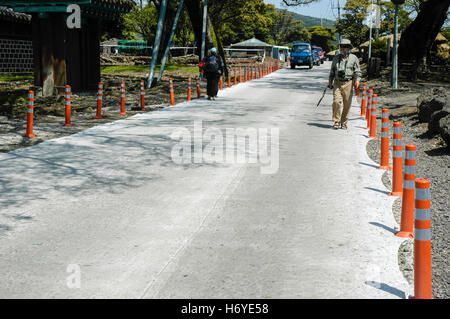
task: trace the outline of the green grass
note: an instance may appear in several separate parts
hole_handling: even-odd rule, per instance
[[[113,73],[134,72],[140,72],[144,73],[149,71],[150,67],[149,65],[132,65],[128,66],[101,66],[101,73]],[[198,73],[198,67],[194,67],[191,65],[172,63],[167,63],[165,70],[170,72],[173,71],[182,71],[186,73]],[[160,69],[160,65],[157,65],[155,73],[159,73]]]
[[[23,80],[33,79],[34,78],[33,74],[21,75],[16,75],[7,74],[3,75],[0,75],[0,82],[18,81]]]

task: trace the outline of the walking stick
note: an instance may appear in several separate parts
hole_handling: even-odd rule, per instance
[[[325,96],[326,92],[328,88],[329,87],[326,87],[323,92],[322,96],[319,101],[316,107],[318,107]]]

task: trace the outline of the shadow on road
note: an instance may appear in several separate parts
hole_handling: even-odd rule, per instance
[[[377,222],[370,222],[369,224],[382,228],[394,234],[396,234],[398,231],[392,228]]]
[[[384,283],[377,282],[373,281],[366,281],[365,284],[372,287],[376,288],[396,296],[402,299],[407,299],[407,294],[403,291]]]
[[[323,124],[319,123],[313,123],[309,122],[311,123],[307,123],[307,125],[312,126],[318,127],[321,128],[325,128],[329,129],[332,128],[332,125]]]

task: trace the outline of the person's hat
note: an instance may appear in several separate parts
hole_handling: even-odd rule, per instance
[[[218,54],[217,53],[217,48],[214,47],[210,49],[210,53],[214,55]]]
[[[339,42],[339,46],[344,47],[348,47],[353,48],[353,47],[350,40],[346,39],[342,39],[340,43]]]

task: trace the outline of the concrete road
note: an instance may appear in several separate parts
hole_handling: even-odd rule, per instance
[[[397,228],[390,208],[394,199],[387,196],[381,180],[382,171],[376,169],[364,150],[368,139],[356,100],[351,112],[348,131],[331,129],[331,91],[327,93],[321,108],[315,106],[327,82],[329,62],[313,69],[284,69],[263,78],[222,91],[216,101],[198,100],[93,128],[71,136],[45,142],[36,146],[0,155],[0,298],[274,298],[402,298],[412,290],[400,273],[397,262],[397,251],[402,241],[391,233]],[[270,129],[271,162],[232,161],[177,163],[172,152],[179,143],[175,133],[198,131],[199,123],[206,130],[225,135],[226,129]],[[256,153],[264,160],[261,144]],[[184,145],[190,150],[191,146],[187,138]]]

